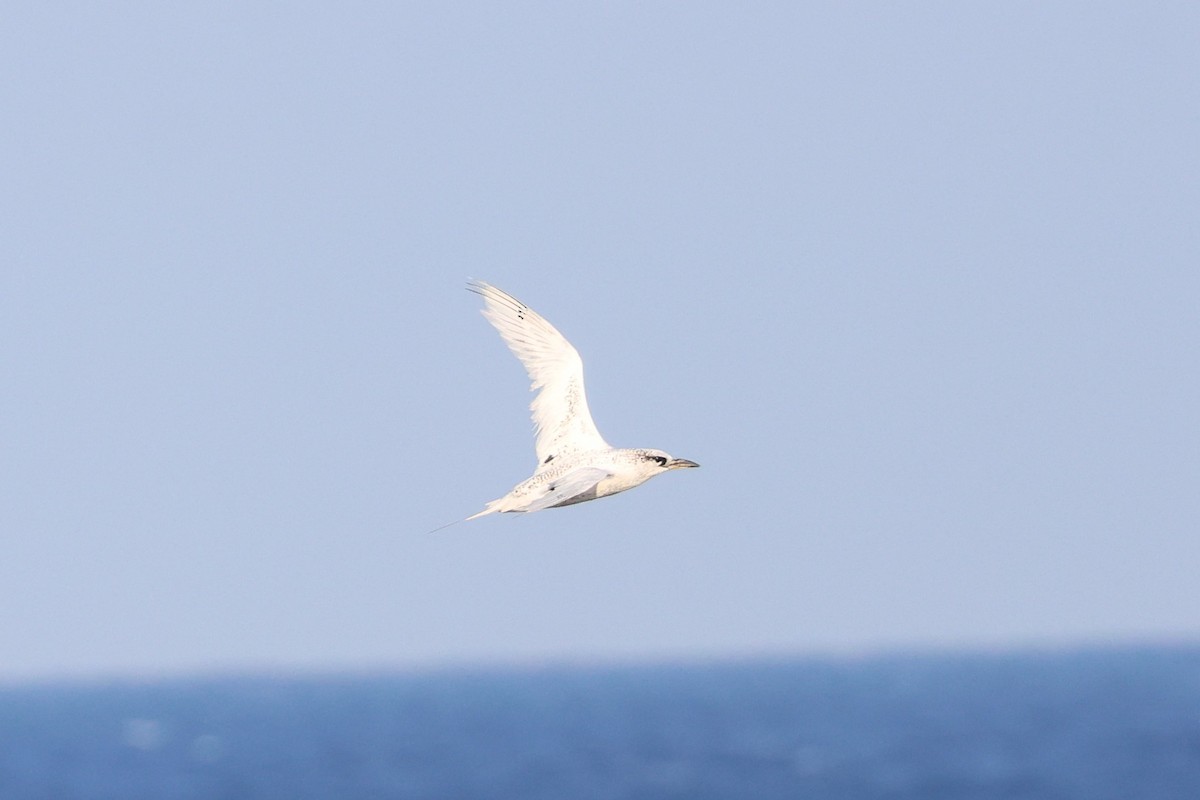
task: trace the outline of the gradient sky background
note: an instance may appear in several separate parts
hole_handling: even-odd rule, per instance
[[[372,669],[480,661],[528,662],[1196,640],[1200,632],[1200,12],[1195,3],[706,4],[287,4],[31,3],[5,9],[0,30],[0,369],[0,679],[153,675],[220,670]],[[468,276],[496,283],[546,315],[583,353],[596,423],[614,445],[657,447],[704,465],[599,503],[428,530],[476,511],[528,475],[534,464],[526,377],[463,287]]]

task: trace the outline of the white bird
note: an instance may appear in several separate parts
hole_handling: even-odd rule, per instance
[[[474,519],[494,512],[532,512],[596,499],[634,488],[655,476],[674,469],[699,467],[694,461],[677,458],[657,449],[614,449],[601,437],[591,417],[585,394],[582,361],[577,351],[550,323],[514,297],[486,283],[473,280],[467,287],[484,298],[485,306],[482,313],[525,367],[532,382],[531,391],[538,391],[530,407],[535,427],[537,466],[533,475],[513,488],[507,495],[489,502],[484,510],[466,519]]]

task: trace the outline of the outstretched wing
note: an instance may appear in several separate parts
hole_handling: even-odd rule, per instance
[[[548,322],[521,302],[504,292],[483,282],[475,281],[467,287],[485,299],[483,315],[498,331],[504,341],[525,367],[532,383],[531,390],[538,392],[530,406],[536,434],[536,451],[539,467],[566,452],[608,448],[596,429],[586,401],[582,361],[573,346]]]
[[[523,511],[533,512],[544,509],[564,506],[595,499],[597,495],[597,484],[612,474],[608,470],[596,467],[580,467],[545,485],[540,497],[532,500]]]

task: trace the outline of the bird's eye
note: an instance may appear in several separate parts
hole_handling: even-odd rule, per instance
[[[667,459],[662,456],[652,456],[651,458],[658,463],[659,466],[665,466]]]

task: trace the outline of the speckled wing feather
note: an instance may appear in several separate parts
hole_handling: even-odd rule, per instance
[[[554,481],[547,482],[541,491],[541,496],[531,501],[524,511],[532,512],[548,508],[568,505],[592,499],[596,496],[596,488],[598,483],[611,475],[606,469],[592,467],[580,467],[569,472]]]
[[[535,446],[539,467],[566,453],[609,448],[593,423],[585,394],[582,361],[574,348],[552,325],[523,303],[504,292],[483,282],[476,281],[467,286],[485,300],[483,315],[498,331],[504,341],[525,367],[532,383],[531,390],[538,392],[530,406],[536,434]]]

